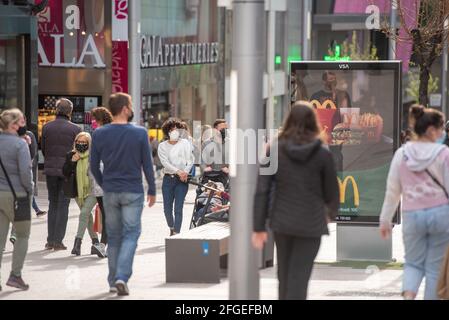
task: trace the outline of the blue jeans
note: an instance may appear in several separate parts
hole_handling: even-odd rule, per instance
[[[425,290],[424,299],[429,300],[433,300],[438,299],[437,294],[437,283],[445,252],[449,244],[449,205],[441,206],[422,210],[403,212],[403,237],[405,252],[405,259],[403,281],[403,291],[409,291],[417,293],[424,276],[425,278]]]
[[[188,191],[188,184],[180,181],[177,177],[173,177],[165,175],[163,179],[162,189],[164,206],[164,213],[166,218],[167,224],[169,228],[174,228],[175,232],[179,233],[181,229],[183,216],[183,207],[185,198]],[[173,215],[173,203],[174,205],[174,218]]]
[[[35,196],[33,196],[32,199],[32,208],[34,209],[35,213],[37,213],[41,211],[38,206],[35,199]]]
[[[106,223],[106,228],[108,236],[108,250],[107,248],[109,270],[108,281],[111,287],[117,280],[128,281],[132,274],[132,268],[135,252],[137,247],[137,243],[141,233],[141,218],[144,202],[144,193],[104,193],[104,205],[107,216]]]

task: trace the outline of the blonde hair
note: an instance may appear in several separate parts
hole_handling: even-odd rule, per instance
[[[76,151],[75,144],[76,146],[76,142],[79,138],[84,137],[88,140],[88,146],[90,150],[92,140],[91,135],[87,132],[80,132],[75,138],[73,145],[73,151]]]
[[[0,113],[0,132],[4,132],[3,131],[8,129],[11,124],[15,124],[16,123],[23,117],[23,113],[18,109],[17,108],[13,108],[11,109],[7,109]]]

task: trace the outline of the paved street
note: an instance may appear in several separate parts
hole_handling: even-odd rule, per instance
[[[78,208],[72,200],[65,243],[68,251],[51,252],[43,250],[46,240],[46,217],[41,219],[33,218],[29,250],[23,274],[24,278],[30,285],[30,291],[20,292],[3,285],[10,270],[12,244],[8,242],[1,271],[3,290],[0,294],[1,299],[122,299],[108,293],[107,278],[107,259],[101,259],[90,255],[90,239],[85,234],[81,257],[70,256],[78,221]],[[131,295],[124,299],[191,299],[195,300],[216,299],[227,299],[229,283],[224,274],[220,284],[165,284],[165,267],[164,240],[168,233],[163,212],[161,193],[159,191],[157,204],[152,208],[146,208],[143,215],[143,229],[134,263],[134,273],[129,283]],[[330,237],[324,237],[310,285],[309,292],[309,299],[400,299],[401,277],[402,271],[390,269],[373,272],[375,267],[361,268],[356,265],[336,265],[335,240],[336,226],[332,223]],[[261,271],[261,299],[277,299],[277,282],[275,267]],[[187,230],[193,206],[194,189],[191,189],[187,198],[184,213],[183,230]],[[402,261],[402,249],[400,228],[395,228],[393,255],[398,261]],[[46,190],[44,183],[40,183],[38,202],[42,209],[47,209]]]

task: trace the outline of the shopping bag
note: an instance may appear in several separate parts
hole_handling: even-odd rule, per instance
[[[94,219],[94,231],[98,233],[102,233],[102,217],[101,210],[98,204],[97,204],[95,208]]]

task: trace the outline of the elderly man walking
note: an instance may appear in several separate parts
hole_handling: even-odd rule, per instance
[[[62,97],[56,103],[56,119],[46,124],[43,128],[41,144],[43,154],[45,158],[44,165],[44,173],[46,176],[49,203],[48,218],[48,233],[46,249],[63,250],[67,249],[63,242],[65,236],[68,218],[68,214],[70,199],[64,195],[63,186],[64,177],[62,170],[65,161],[66,155],[72,148],[76,135],[81,132],[81,128],[70,121],[73,109],[73,105],[71,101]]]

